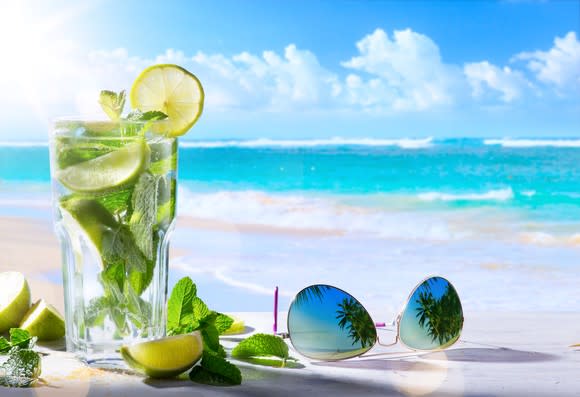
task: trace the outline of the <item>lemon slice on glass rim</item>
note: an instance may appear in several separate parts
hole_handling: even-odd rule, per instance
[[[182,136],[193,126],[203,112],[204,92],[201,84],[197,77],[182,67],[171,64],[160,64],[148,67],[137,77],[131,89],[130,96],[131,106],[143,112],[154,111],[160,111],[166,114],[168,118],[159,123],[163,128],[165,133],[172,137]]]

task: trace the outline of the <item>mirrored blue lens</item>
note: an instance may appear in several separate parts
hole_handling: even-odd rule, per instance
[[[459,338],[463,325],[463,314],[460,299],[455,289],[449,281],[440,277],[431,277],[423,282],[414,290],[400,319],[399,330],[399,336],[401,341],[410,348],[421,350],[431,350],[440,349],[450,346]]]
[[[299,292],[290,307],[288,315],[288,330],[291,341],[296,350],[305,356],[315,359],[324,360],[337,360],[354,357],[364,353],[373,347],[377,339],[376,328],[368,312],[355,298],[340,289],[326,285],[312,285]]]

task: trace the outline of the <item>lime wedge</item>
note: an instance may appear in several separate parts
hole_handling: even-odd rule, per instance
[[[228,335],[241,334],[245,332],[245,325],[244,320],[241,319],[235,316],[230,316],[234,321],[230,327],[225,331],[221,334],[224,335]]]
[[[7,331],[11,328],[17,327],[23,317],[26,313],[30,306],[30,291],[28,283],[22,274],[18,272],[4,272],[0,274],[0,333]]]
[[[149,158],[149,150],[148,146],[144,140],[140,140],[128,144],[114,151],[98,157],[68,167],[57,172],[57,178],[63,185],[72,190],[78,192],[95,192],[102,191],[128,183],[135,179],[146,168]]]
[[[132,107],[143,112],[154,111],[161,111],[169,117],[160,123],[164,128],[164,132],[170,136],[174,137],[183,135],[193,126],[202,113],[204,100],[204,92],[200,82],[196,76],[179,66],[170,64],[153,65],[145,70],[136,78],[131,90],[130,97]]]
[[[20,328],[28,331],[33,336],[37,336],[39,341],[50,341],[62,338],[65,334],[65,323],[63,318],[59,312],[51,305],[41,299],[33,305],[23,319]]]
[[[63,222],[68,231],[77,242],[80,236],[86,235],[96,248],[97,252],[101,252],[103,235],[111,231],[115,231],[119,228],[119,224],[108,210],[96,200],[87,199],[73,198],[61,203],[61,214],[63,218]]]
[[[192,367],[200,359],[203,352],[203,344],[200,332],[196,331],[190,334],[178,335],[122,347],[121,354],[126,363],[137,371],[141,372],[150,377],[157,378],[166,378],[176,376]]]

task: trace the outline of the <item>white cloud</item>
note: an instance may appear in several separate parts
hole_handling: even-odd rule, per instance
[[[362,106],[371,104],[396,110],[423,110],[442,105],[452,105],[460,94],[464,84],[459,67],[443,63],[438,46],[428,37],[408,29],[394,32],[392,41],[383,29],[377,29],[371,34],[366,36],[356,44],[360,54],[342,63],[344,67],[369,74],[367,83],[358,75],[350,75],[352,93],[348,99]]]
[[[469,63],[464,66],[464,72],[472,88],[472,95],[477,98],[483,97],[488,90],[497,91],[500,95],[500,99],[504,102],[511,102],[521,97],[523,93],[530,85],[521,72],[515,71],[508,67],[500,68],[485,61],[481,62]]]
[[[547,51],[543,51],[523,52],[516,55],[512,60],[527,60],[527,66],[535,75],[538,80],[547,84],[553,85],[560,90],[580,90],[580,43],[577,38],[575,32],[569,32],[563,37],[556,37],[552,48]]]
[[[203,83],[206,93],[206,112],[215,113],[239,110],[247,114],[266,112],[286,113],[311,111],[318,112],[365,111],[383,114],[429,111],[444,107],[478,105],[470,97],[513,104],[530,93],[531,83],[526,80],[521,70],[493,65],[487,61],[470,63],[463,66],[445,63],[436,43],[428,37],[409,29],[394,31],[392,38],[379,28],[356,43],[357,54],[340,64],[344,69],[336,69],[336,65],[322,65],[314,52],[289,44],[282,52],[266,51],[259,54],[244,52],[229,56],[223,54],[199,52],[191,54],[172,49],[151,58],[134,55],[122,48],[105,51],[86,51],[83,47],[70,42],[56,42],[42,52],[26,53],[19,49],[26,62],[8,62],[0,66],[0,103],[17,103],[30,109],[46,120],[62,114],[101,114],[96,98],[100,89],[130,89],[133,79],[147,66],[157,63],[177,63],[194,72]],[[528,66],[537,76],[544,90],[554,86],[562,92],[569,86],[580,86],[580,45],[573,32],[562,38],[556,38],[554,47],[546,51],[517,54],[516,59],[526,60]],[[0,42],[0,51],[10,49]]]

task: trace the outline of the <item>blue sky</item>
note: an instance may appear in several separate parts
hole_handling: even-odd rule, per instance
[[[580,136],[580,2],[576,1],[289,1],[167,1],[163,2],[95,0],[86,2],[25,0],[16,5],[0,4],[0,34],[14,39],[1,41],[0,102],[8,128],[0,132],[0,140],[45,140],[50,119],[57,116],[98,112],[96,99],[99,89],[128,89],[140,70],[155,62],[179,63],[198,75],[207,93],[205,113],[186,139],[255,138],[391,137],[512,136]]]

